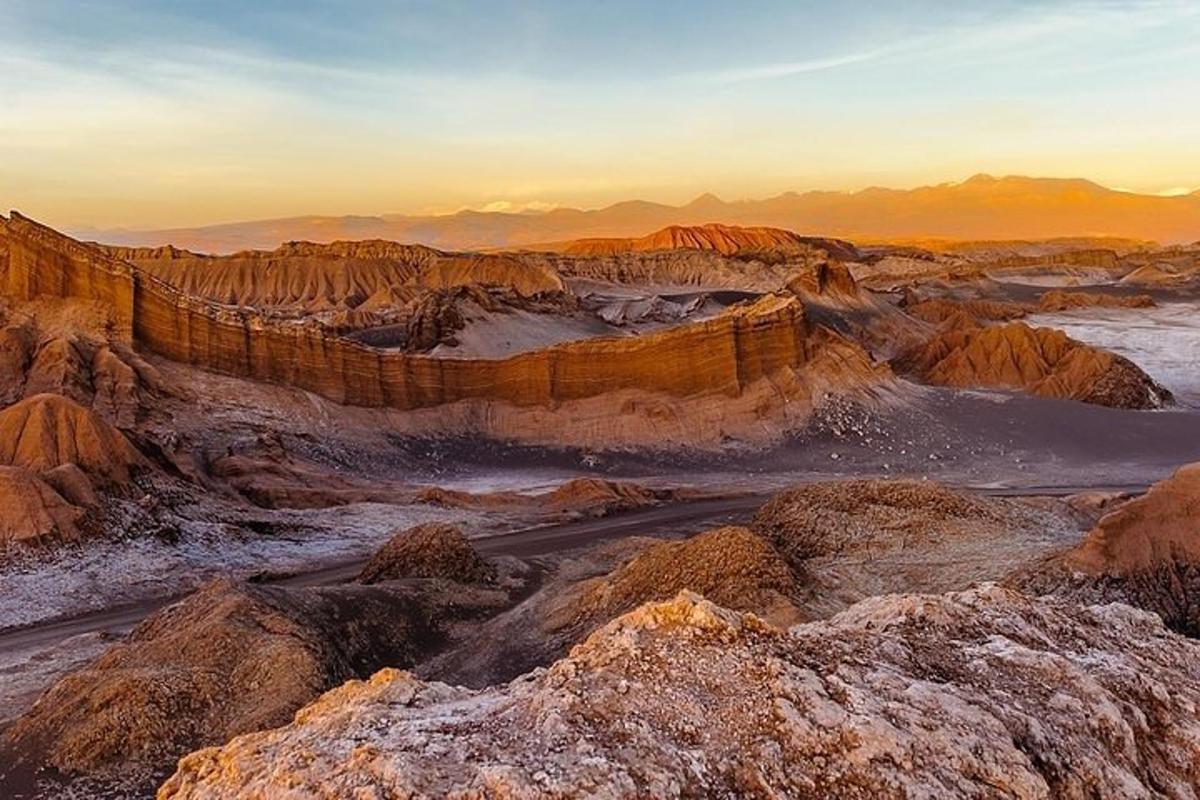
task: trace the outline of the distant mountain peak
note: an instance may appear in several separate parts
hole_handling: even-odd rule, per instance
[[[721,206],[724,205],[724,201],[713,193],[705,193],[700,195],[688,203],[684,207],[689,209]]]

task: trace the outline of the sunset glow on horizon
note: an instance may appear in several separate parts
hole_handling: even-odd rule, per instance
[[[0,39],[0,202],[62,226],[160,227],[306,214],[444,213],[463,208],[512,211],[597,206],[634,198],[679,204],[707,191],[728,199],[759,198],[790,190],[907,187],[961,180],[977,172],[1087,178],[1110,187],[1169,196],[1200,189],[1200,4],[1178,0],[1068,0],[890,4],[794,3],[522,3],[114,2],[84,5],[56,0],[9,0]]]

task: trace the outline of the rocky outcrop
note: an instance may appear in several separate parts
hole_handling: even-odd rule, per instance
[[[496,570],[481,558],[471,545],[461,529],[456,526],[443,523],[428,523],[396,532],[370,559],[358,576],[358,581],[365,584],[407,578],[436,578],[466,584],[486,584],[495,580]]]
[[[935,324],[940,324],[964,314],[977,321],[1009,321],[1028,315],[1028,309],[1021,304],[1008,301],[981,299],[958,300],[947,298],[932,298],[905,303],[903,307],[906,313],[921,320]]]
[[[1156,305],[1154,298],[1147,294],[1121,295],[1077,291],[1073,292],[1055,290],[1044,293],[1039,297],[1038,310],[1044,312],[1058,312],[1089,308],[1150,308]]]
[[[27,469],[0,465],[0,554],[10,546],[25,547],[76,541],[80,538],[79,523],[83,515],[83,510],[72,505],[47,483]]]
[[[566,482],[540,498],[546,507],[552,510],[566,510],[584,512],[598,516],[618,511],[650,506],[678,497],[678,493],[670,490],[655,490],[638,484],[593,478],[578,478]]]
[[[577,641],[596,627],[647,602],[668,599],[683,590],[695,591],[728,608],[754,613],[782,624],[796,621],[796,611],[789,600],[799,592],[800,582],[788,563],[764,538],[744,527],[727,527],[705,532],[682,541],[653,544],[610,573],[584,582],[572,588],[550,613],[546,626],[549,633],[567,633]]]
[[[797,565],[817,557],[862,555],[883,550],[912,548],[948,535],[954,535],[965,526],[982,526],[1004,521],[1007,516],[1001,504],[929,481],[895,480],[845,480],[802,485],[775,495],[755,515],[751,526]]]
[[[1024,255],[1007,254],[999,257],[989,257],[985,254],[982,259],[997,271],[1011,271],[1016,272],[1042,267],[1084,267],[1113,272],[1120,270],[1120,255],[1112,249],[1079,247],[1063,251]],[[979,254],[975,254],[974,260],[981,260]]]
[[[1185,283],[1198,273],[1182,273],[1161,264],[1145,264],[1129,272],[1120,279],[1120,283],[1127,286],[1150,287],[1171,286]]]
[[[95,413],[60,395],[45,394],[32,397],[0,412],[0,464],[25,468],[37,472],[47,472],[63,465],[74,464],[99,480],[118,484],[127,482],[134,470],[148,465],[145,459],[120,432],[100,419]]]
[[[271,251],[248,251],[226,256],[201,255],[172,248],[101,248],[106,254],[125,260],[187,295],[227,305],[315,312],[331,310],[377,307],[382,297],[399,289],[433,290],[472,285],[510,289],[522,297],[564,290],[560,278],[548,268],[505,255],[444,253],[427,247],[374,240],[321,245],[296,241]]]
[[[0,737],[0,777],[11,782],[18,771],[36,776],[49,770],[136,785],[169,772],[176,758],[194,748],[224,742],[234,735],[285,724],[302,705],[349,678],[364,677],[384,665],[407,666],[442,640],[442,623],[507,601],[501,594],[474,590],[441,595],[410,587],[342,587],[294,589],[220,581],[211,583],[182,602],[154,615],[89,665],[61,679]],[[147,796],[144,787],[130,796]]]
[[[429,289],[448,289],[471,285],[508,289],[523,297],[565,291],[564,284],[556,272],[543,264],[531,263],[509,255],[490,255],[471,254],[438,257],[425,265],[415,278],[416,284]]]
[[[796,295],[811,302],[836,305],[864,305],[865,299],[849,268],[843,262],[828,262],[805,266],[797,270],[797,274],[786,283],[787,290]]]
[[[1047,328],[1035,328],[1021,322],[982,327],[964,314],[947,320],[929,340],[907,351],[892,362],[894,368],[931,384],[968,388],[1002,388],[1022,390],[1041,396],[1073,400],[1125,409],[1153,409],[1172,403],[1172,394],[1126,358],[1073,340],[1060,331]]]
[[[670,602],[646,606],[609,624],[549,669],[496,688],[473,691],[420,681],[395,669],[340,687],[301,711],[292,724],[188,755],[159,792],[162,800],[281,796],[466,796],[843,797],[1056,798],[1186,796],[1200,786],[1200,745],[1193,713],[1200,700],[1200,644],[1166,632],[1156,618],[1125,606],[1086,607],[987,588],[945,595],[901,595],[871,599],[828,621],[806,624],[784,632],[685,593]]]
[[[1170,628],[1200,638],[1200,463],[1181,467],[1173,476],[1152,486],[1145,495],[1122,503],[1106,514],[1077,546],[1035,568],[1012,576],[1011,583],[1026,590],[1065,595],[1081,602],[1124,602],[1159,614]]]

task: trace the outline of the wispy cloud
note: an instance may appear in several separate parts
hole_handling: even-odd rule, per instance
[[[875,61],[889,53],[889,48],[878,49],[833,56],[825,58],[785,62],[725,70],[714,73],[710,76],[714,82],[726,84],[780,78],[830,70],[852,65]]]
[[[1010,56],[1016,49],[1041,40],[1056,42],[1066,34],[1086,35],[1119,25],[1130,30],[1167,26],[1200,17],[1200,4],[1190,0],[1068,0],[1059,4],[1031,7],[1006,17],[988,16],[905,37],[894,43],[820,58],[739,66],[708,73],[702,77],[713,83],[728,84],[784,78],[874,62],[954,55],[961,58],[969,53],[982,57],[998,53]]]

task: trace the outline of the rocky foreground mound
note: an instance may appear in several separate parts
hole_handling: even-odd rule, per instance
[[[1024,589],[1065,595],[1082,602],[1124,602],[1159,614],[1169,627],[1191,636],[1200,636],[1200,464],[1192,464],[1179,469],[1173,476],[1152,486],[1145,495],[1123,503],[1101,518],[1095,528],[1075,547],[1032,570],[1015,574],[1011,583]]]
[[[576,639],[603,623],[646,602],[666,599],[683,590],[699,592],[725,607],[757,613],[784,623],[795,621],[796,615],[789,599],[798,593],[800,583],[787,561],[764,539],[746,528],[727,527],[705,532],[680,542],[665,542],[652,545],[610,573],[584,582],[573,588],[550,616],[546,628],[559,633],[571,632]]]
[[[959,492],[933,482],[906,480],[845,480],[800,486],[777,494],[757,512],[752,526],[796,563],[814,558],[916,546],[952,532],[963,524],[980,525],[1005,521],[1004,511],[996,502]]]
[[[1059,798],[1189,796],[1200,786],[1200,744],[1194,710],[1200,702],[1200,644],[1165,631],[1157,617],[1123,606],[1083,607],[989,587],[960,593],[878,597],[831,619],[782,631],[685,593],[668,603],[646,606],[609,624],[555,665],[504,686],[477,692],[422,681],[392,669],[332,691],[299,713],[292,724],[189,755],[158,793],[163,800],[301,796],[344,797],[474,796],[841,797]]]
[[[496,570],[484,561],[471,546],[461,529],[456,526],[443,523],[427,523],[396,532],[372,557],[364,567],[358,578],[361,583],[369,584],[383,581],[414,577],[425,578],[439,578],[465,584],[488,583],[496,577]]]
[[[443,640],[445,622],[505,603],[503,593],[469,590],[437,592],[424,585],[287,588],[215,581],[180,603],[154,615],[91,664],[62,678],[0,737],[0,783],[30,781],[47,770],[135,788],[149,776],[163,777],[175,758],[197,747],[225,742],[234,735],[285,724],[299,707],[347,679],[366,676],[383,666],[409,666]]]
[[[1158,408],[1172,402],[1172,394],[1126,358],[1079,342],[1054,329],[1033,327],[1021,322],[983,326],[964,314],[948,319],[930,339],[904,353],[892,362],[894,368],[930,384],[966,388],[1002,388],[1026,391],[1039,396],[1074,400],[1117,408],[1136,409]]]

